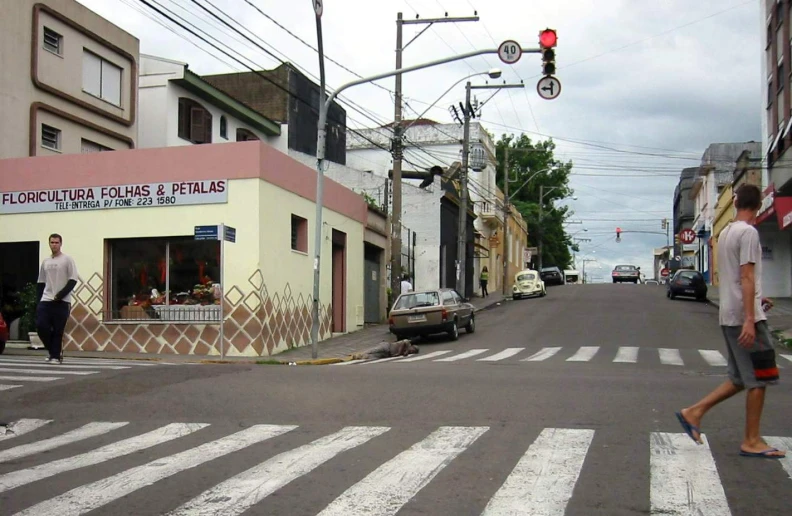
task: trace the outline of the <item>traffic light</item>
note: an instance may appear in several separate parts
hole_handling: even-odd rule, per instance
[[[618,226],[616,229],[616,241],[619,242],[620,240],[621,229]]]
[[[539,41],[541,49],[542,59],[542,71],[545,76],[550,76],[554,75],[556,71],[555,56],[555,48],[557,44],[557,34],[555,30],[547,28],[539,33]]]

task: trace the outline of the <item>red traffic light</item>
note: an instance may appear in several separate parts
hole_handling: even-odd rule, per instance
[[[549,28],[540,32],[539,37],[539,41],[540,45],[544,48],[554,48],[557,44],[557,34],[555,30]]]
[[[616,229],[617,234],[618,233],[622,232],[621,231],[621,230],[618,226]]]

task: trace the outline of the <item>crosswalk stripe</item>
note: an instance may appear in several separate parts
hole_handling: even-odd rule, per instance
[[[3,391],[12,389],[17,388],[22,386],[19,385],[10,385],[0,384],[0,391]]]
[[[38,361],[34,362],[30,361],[8,360],[0,359],[0,364],[4,367],[27,367],[51,369],[111,369],[118,370],[131,368],[128,366],[94,365],[77,365],[69,363],[59,364],[41,363]]]
[[[792,362],[792,355],[781,354],[780,356],[791,362]]]
[[[348,360],[341,362],[335,363],[329,365],[336,366],[342,366],[355,365],[360,363],[364,361],[365,360],[360,359],[357,359],[353,360]]]
[[[551,429],[544,429],[536,440],[527,450],[503,484],[490,501],[482,514],[487,516],[524,515],[563,516],[572,494],[594,435],[594,430],[580,429]]]
[[[362,365],[375,364],[387,362],[400,359],[403,356],[399,356],[395,357],[390,357],[379,359],[370,360],[364,361],[358,365]]]
[[[294,426],[271,425],[256,425],[242,431],[176,454],[158,459],[95,482],[87,484],[23,510],[17,515],[45,515],[56,514],[60,516],[78,515],[96,509],[165,478],[252,445],[281,435],[298,427]]]
[[[0,376],[0,380],[7,381],[37,382],[46,382],[64,379],[61,377],[41,377],[19,376],[11,376],[3,375],[5,376]]]
[[[0,452],[0,463],[6,462],[57,448],[69,444],[107,433],[128,424],[127,422],[92,422],[74,430],[55,437],[8,449]]]
[[[25,374],[52,374],[52,371],[32,369],[16,369],[9,367],[0,367],[0,372],[7,372]],[[74,371],[60,370],[55,374],[70,375],[88,375],[95,374],[99,371]]]
[[[683,366],[684,364],[679,349],[659,348],[659,357],[662,364],[667,365]]]
[[[768,437],[764,439],[770,446],[782,451],[786,451],[787,454],[785,458],[781,459],[777,459],[782,465],[788,475],[792,480],[792,438],[788,437]]]
[[[444,355],[453,352],[450,350],[443,350],[437,351],[432,352],[422,355],[416,355],[399,362],[401,363],[410,362],[429,359]]]
[[[319,439],[293,450],[282,453],[211,488],[168,514],[173,516],[180,515],[188,516],[239,515],[285,485],[313,470],[342,452],[355,448],[388,431],[390,427],[347,427],[333,434]]]
[[[453,460],[489,429],[489,427],[441,427],[426,438],[384,464],[347,490],[324,509],[319,516],[349,516],[362,515],[373,516],[394,514]]]
[[[638,359],[639,347],[619,347],[617,354],[613,362],[618,363],[636,363]]]
[[[51,420],[33,419],[21,419],[8,425],[7,425],[4,432],[0,432],[0,441],[20,436],[37,429],[51,422]],[[18,386],[10,386],[14,388]]]
[[[527,358],[520,360],[523,361],[543,361],[553,356],[559,352],[563,348],[559,347],[546,347],[541,350],[533,355]]]
[[[519,353],[526,348],[506,348],[506,349],[494,355],[483,358],[477,360],[479,361],[499,361],[513,356]]]
[[[591,360],[596,354],[600,348],[597,346],[582,346],[573,356],[567,359],[567,361],[576,362],[587,362]]]
[[[482,354],[488,351],[488,349],[474,349],[449,357],[433,360],[436,362],[452,362],[456,361],[461,360]]]
[[[651,514],[686,514],[727,516],[731,514],[727,501],[706,436],[702,436],[703,445],[698,445],[685,434],[665,433],[652,432],[650,438],[650,500]]]
[[[699,350],[700,355],[705,359],[710,366],[726,366],[727,362],[726,358],[717,350]]]
[[[132,360],[104,359],[95,359],[77,358],[66,355],[64,358],[64,364],[89,365],[113,365],[136,366],[150,367],[160,365],[156,363]],[[18,358],[7,356],[1,360],[7,361],[11,361],[23,363],[27,362],[38,363],[44,363],[45,355],[38,355],[34,356],[26,356]]]
[[[136,452],[188,435],[210,425],[198,423],[173,423],[147,433],[113,443],[89,452],[2,475],[0,475],[0,492],[2,492],[65,472],[105,462],[109,460]]]

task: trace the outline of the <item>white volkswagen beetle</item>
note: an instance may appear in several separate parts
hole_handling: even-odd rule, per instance
[[[513,288],[513,299],[515,300],[530,296],[535,296],[544,297],[546,294],[546,287],[538,272],[534,270],[527,269],[516,273]]]

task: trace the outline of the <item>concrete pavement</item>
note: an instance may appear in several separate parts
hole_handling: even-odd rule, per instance
[[[724,351],[714,307],[693,301],[667,301],[662,288],[639,285],[589,285],[552,288],[547,298],[518,301],[481,314],[476,334],[463,334],[455,344],[439,339],[423,344],[422,353],[450,349],[453,356],[484,348],[487,352],[457,361],[390,362],[347,367],[264,367],[247,364],[136,368],[133,373],[0,393],[0,420],[16,422],[12,438],[0,434],[0,506],[8,514],[138,514],[327,514],[472,515],[487,514],[620,515],[703,514],[714,515],[785,514],[792,501],[792,462],[742,458],[738,454],[743,414],[742,396],[716,408],[701,426],[708,444],[696,446],[682,431],[673,414],[724,380],[725,367],[709,363],[699,350]],[[785,407],[792,403],[789,385],[782,383],[769,391],[762,428],[772,445],[792,446]],[[545,360],[522,361],[552,347],[561,350]],[[521,347],[520,353],[497,361],[478,360]],[[637,348],[636,360],[615,361],[616,357],[631,358],[626,348]],[[579,351],[596,346],[597,353]]]
[[[768,324],[779,340],[779,342],[783,347],[792,348],[792,298],[773,298],[774,306],[772,310],[766,314],[767,318]],[[719,293],[717,287],[710,287],[708,294],[709,301],[716,306],[719,306]]]

